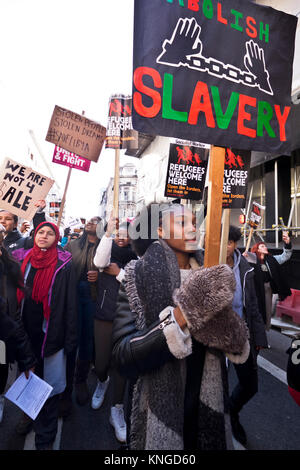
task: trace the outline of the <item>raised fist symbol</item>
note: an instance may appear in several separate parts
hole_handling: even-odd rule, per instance
[[[270,84],[269,77],[269,73],[266,68],[265,63],[264,53],[263,49],[259,47],[257,43],[252,40],[246,42],[246,53],[244,57],[244,63],[249,72],[256,77],[257,83],[260,90],[269,94],[273,95],[273,91]]]
[[[178,21],[170,40],[165,40],[163,44],[163,51],[157,59],[158,63],[170,64],[175,65],[185,64],[188,62],[187,57],[192,55],[195,56],[200,54],[202,50],[202,43],[199,38],[200,37],[201,27],[199,26],[194,18],[190,19],[182,19],[181,17]]]

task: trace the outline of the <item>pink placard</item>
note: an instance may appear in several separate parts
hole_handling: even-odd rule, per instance
[[[55,148],[52,162],[67,166],[73,168],[78,169],[82,171],[88,172],[90,168],[91,161],[83,157],[79,156],[74,153],[68,151],[58,146],[55,146]]]

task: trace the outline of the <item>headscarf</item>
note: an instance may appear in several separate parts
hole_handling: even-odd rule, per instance
[[[58,227],[54,224],[49,222],[41,222],[36,229],[34,235],[34,246],[28,253],[23,261],[21,268],[23,275],[25,275],[26,267],[29,262],[33,268],[37,269],[34,279],[31,297],[35,302],[43,304],[43,313],[44,317],[48,322],[50,315],[50,306],[48,303],[48,296],[52,280],[54,275],[58,257],[57,252],[57,246],[60,236]],[[55,233],[55,241],[48,249],[42,249],[38,247],[35,240],[38,232],[41,228],[47,226],[49,226]],[[24,296],[23,290],[18,289],[17,294],[18,302],[21,302]]]
[[[262,263],[264,259],[264,256],[260,253],[259,253],[258,249],[260,245],[264,245],[266,246],[264,242],[261,242],[263,241],[257,243],[251,248],[251,252],[256,254],[258,259]]]

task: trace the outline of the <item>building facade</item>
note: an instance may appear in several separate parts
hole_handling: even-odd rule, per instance
[[[120,168],[119,193],[119,218],[121,222],[129,219],[130,220],[135,217],[137,210],[137,183],[138,177],[137,168],[134,163],[128,163],[121,167]],[[113,209],[114,189],[114,178],[110,178],[107,188],[103,191],[101,196],[99,214],[99,216],[107,221]]]

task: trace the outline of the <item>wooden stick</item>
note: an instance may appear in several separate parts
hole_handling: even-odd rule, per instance
[[[253,189],[253,185],[252,183],[251,188],[249,198],[248,204],[245,216],[245,220],[248,221],[249,215],[251,204]],[[244,244],[246,244],[246,231],[244,234]]]
[[[210,267],[219,264],[220,242],[220,233],[222,210],[223,186],[224,174],[225,152],[225,148],[212,146],[210,158],[209,169],[208,199],[207,208],[207,218],[206,231],[205,248],[204,267]]]
[[[119,176],[120,168],[119,170],[120,160],[120,149],[118,148],[116,149],[115,150],[115,163],[114,182],[114,186],[113,211],[114,217],[118,218],[119,216]]]
[[[250,230],[248,238],[247,243],[245,250],[245,252],[248,252],[250,245],[254,229],[255,228],[251,227]]]
[[[59,227],[61,222],[63,211],[66,199],[66,196],[69,184],[70,178],[71,177],[72,167],[69,168],[69,169],[67,178],[64,191],[63,197],[61,203],[58,219],[57,226]]]
[[[222,225],[222,232],[221,237],[220,252],[219,263],[222,264],[226,264],[227,254],[228,238],[230,222],[230,217],[231,209],[227,208],[223,210]]]

